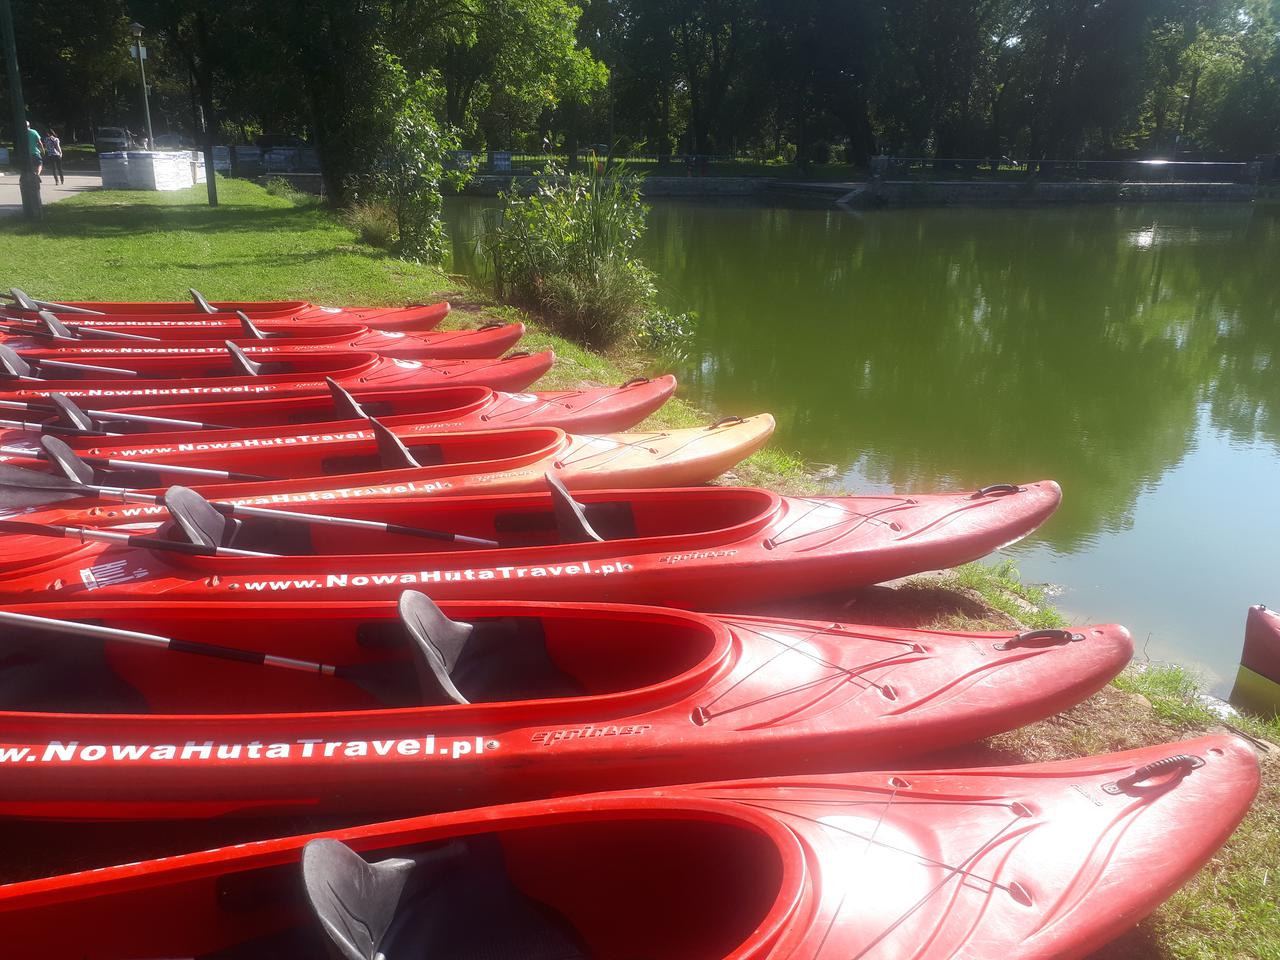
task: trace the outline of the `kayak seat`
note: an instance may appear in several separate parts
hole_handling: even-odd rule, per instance
[[[413,462],[407,462],[399,458],[388,459],[381,453],[324,458],[321,463],[321,468],[324,475],[342,475],[411,468],[415,466],[431,466],[444,464],[443,449],[439,444],[426,444],[408,448]]]
[[[497,837],[485,836],[456,840],[409,857],[390,859],[371,864],[340,841],[326,838],[309,841],[302,854],[303,883],[313,912],[343,960],[493,960],[584,960],[588,957],[577,931],[561,914],[522,893],[510,879]]]
[[[399,600],[400,619],[421,655],[416,660],[424,705],[433,706],[454,703],[503,702],[584,696],[584,687],[555,664],[547,650],[545,634],[540,618],[498,618],[467,623],[450,620],[428,596],[416,591],[404,591]]]
[[[555,543],[568,542],[560,539],[555,514],[550,511],[512,511],[497,513],[494,518],[496,532],[506,547],[541,544],[547,543],[549,538]],[[628,501],[615,501],[598,503],[580,504],[591,527],[605,541],[635,538],[637,534],[633,509]]]
[[[222,514],[196,492],[182,486],[172,486],[165,492],[164,501],[172,519],[161,526],[157,534],[161,537],[211,546],[231,547],[281,555],[307,555],[314,552],[310,525],[286,521],[253,517],[246,521]]]
[[[0,634],[0,710],[28,712],[93,713],[148,713],[147,700],[136,688],[118,676],[106,658],[104,641],[76,636],[58,636],[47,631],[10,628]]]

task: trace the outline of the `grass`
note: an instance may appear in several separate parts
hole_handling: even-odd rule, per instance
[[[20,285],[33,294],[86,299],[172,299],[194,284],[211,296],[231,298],[300,298],[314,301],[376,304],[448,298],[455,303],[454,325],[485,319],[521,319],[531,326],[523,349],[554,349],[560,359],[542,385],[550,389],[586,383],[618,383],[647,370],[650,360],[631,346],[600,355],[553,335],[513,308],[501,306],[440,271],[398,260],[357,241],[356,234],[311,200],[276,196],[243,181],[220,182],[221,208],[203,206],[203,187],[173,194],[115,193],[82,194],[49,207],[46,226],[35,231],[14,218],[0,220],[0,261],[5,264],[4,286]],[[1094,956],[1104,960],[1280,960],[1280,763],[1273,752],[1263,758],[1263,791],[1242,826],[1209,865],[1140,927]],[[1196,677],[1177,667],[1150,665],[1128,670],[1119,680],[1071,711],[992,739],[943,759],[951,763],[1007,763],[1055,759],[1174,741],[1222,726],[1223,720],[1200,695]],[[1022,583],[1011,563],[993,566],[977,564],[839,598],[836,612],[844,618],[916,626],[999,628],[1062,626],[1044,591]],[[735,469],[732,480],[796,492],[811,492],[819,486],[799,457],[768,448]],[[643,428],[671,428],[706,423],[708,414],[677,398],[648,420]],[[1280,720],[1242,716],[1228,719],[1229,726],[1261,741],[1280,742]],[[191,846],[190,837],[174,836],[173,850]]]

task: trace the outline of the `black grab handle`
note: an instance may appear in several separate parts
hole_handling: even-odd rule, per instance
[[[642,376],[638,376],[630,379],[621,385],[620,389],[632,386],[651,382],[649,377]]]
[[[1061,645],[1085,640],[1085,635],[1062,629],[1042,629],[1022,632],[1006,640],[994,644],[994,649],[1002,651],[1012,649],[1025,643],[1031,643],[1039,641],[1048,641],[1055,645]]]
[[[1102,785],[1102,790],[1106,793],[1114,795],[1156,776],[1181,769],[1183,776],[1204,765],[1204,760],[1196,755],[1179,754],[1158,760],[1140,767],[1128,776],[1114,782]]]
[[[723,418],[708,426],[707,430],[714,429],[733,423],[741,423],[745,422],[744,418],[732,415]]]
[[[999,483],[986,486],[980,489],[968,498],[972,500],[980,499],[988,495],[996,493],[1009,494],[1021,492],[1022,488],[1015,484],[1005,483]]]
[[[495,320],[490,320],[481,324],[477,329],[482,330],[486,330],[506,326],[506,325],[503,321]]]

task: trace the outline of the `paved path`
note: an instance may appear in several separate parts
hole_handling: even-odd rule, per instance
[[[54,185],[53,180],[46,170],[41,182],[41,196],[44,204],[52,203],[77,193],[99,188],[102,184],[99,174],[67,174],[65,185]],[[4,176],[0,176],[0,216],[21,213],[21,199],[19,187],[19,176],[16,172],[10,173],[6,171]]]

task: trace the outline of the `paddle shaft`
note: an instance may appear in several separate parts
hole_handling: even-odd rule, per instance
[[[105,373],[120,376],[124,378],[133,378],[138,376],[137,371],[119,368],[79,363],[75,363],[53,360],[42,359],[31,361],[31,365],[36,367],[43,372],[44,368],[49,367],[57,370],[84,371],[95,373]],[[50,379],[42,377],[36,379]]]
[[[170,540],[154,537],[146,537],[86,528],[8,520],[0,520],[0,533],[4,531],[57,538],[78,539],[82,541],[94,541],[167,551],[192,555],[255,558],[274,558],[278,555]]]
[[[259,508],[225,502],[211,501],[210,505],[225,516],[232,517],[237,516],[371,530],[380,532],[495,548],[501,545],[497,541],[464,535],[379,521],[311,514],[285,510]],[[136,492],[126,489],[92,485],[84,485],[86,489],[121,501],[163,505],[164,499],[160,496]]]
[[[216,470],[143,461],[122,460],[87,456],[80,456],[87,463],[117,469],[146,469],[192,476],[239,481],[271,481],[279,478],[228,471]],[[0,447],[0,454],[42,458],[40,455],[20,448]]]
[[[12,420],[0,419],[0,426],[40,433],[49,433],[66,436],[86,436],[90,437],[113,436],[120,436],[105,431],[87,430],[55,423],[16,421]]]
[[[324,676],[338,676],[341,667],[220,645],[185,640],[103,626],[31,616],[14,612],[0,611],[0,623],[5,623],[78,635],[96,639],[110,640],[228,660],[270,666]]]
[[[155,417],[147,416],[143,413],[126,413],[116,410],[88,410],[83,411],[94,420],[122,420],[131,424],[153,424],[157,426],[186,426],[198,430],[229,430],[228,426],[217,424],[202,424],[197,420],[176,420],[171,417]],[[22,410],[32,413],[52,413],[56,412],[50,403],[28,403],[21,401],[0,401],[0,410]]]
[[[61,312],[95,316],[106,316],[106,312],[66,304],[41,300],[33,298],[28,299],[38,307],[56,312]],[[17,296],[10,292],[0,293],[4,299],[18,301]]]

